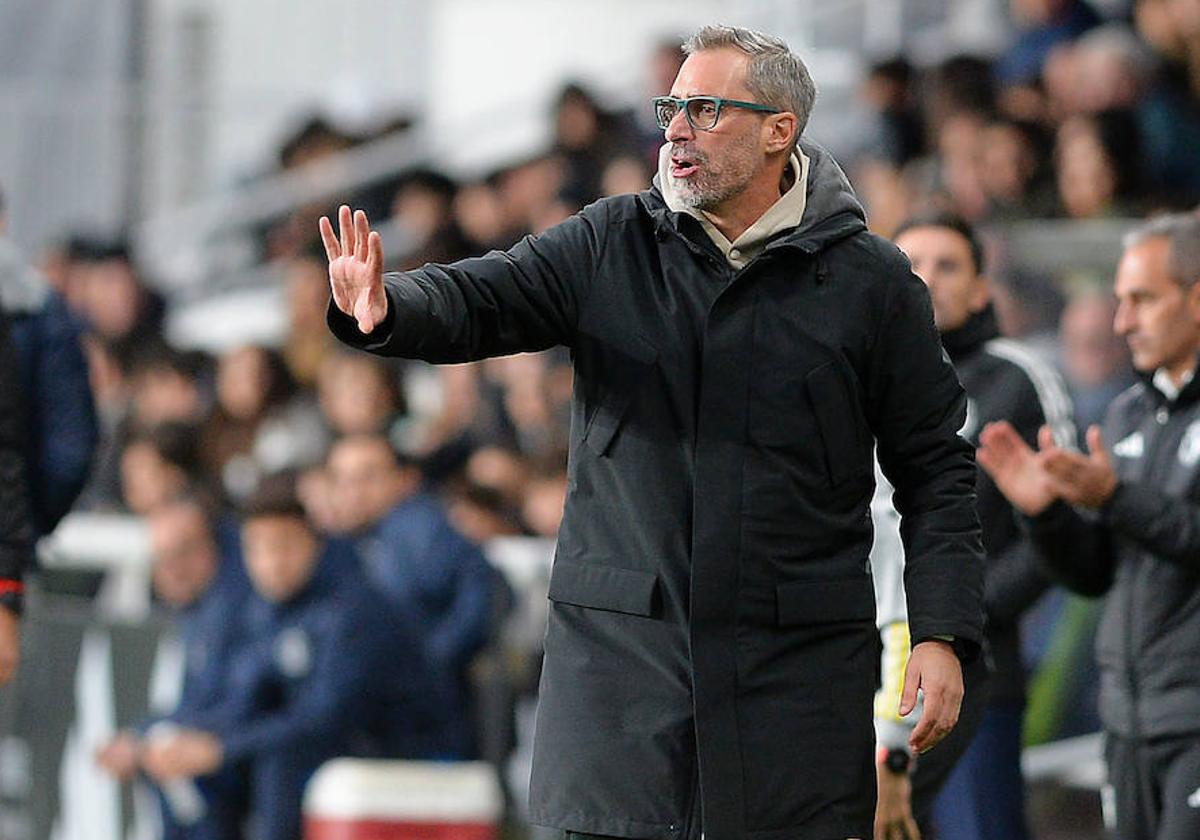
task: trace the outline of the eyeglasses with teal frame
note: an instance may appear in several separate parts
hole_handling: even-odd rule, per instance
[[[669,96],[658,96],[651,100],[654,109],[658,128],[665,130],[680,110],[684,111],[688,123],[694,130],[703,131],[713,130],[717,124],[722,108],[726,106],[731,106],[748,110],[771,114],[781,113],[780,109],[761,104],[712,96],[699,96],[684,98],[677,98]]]

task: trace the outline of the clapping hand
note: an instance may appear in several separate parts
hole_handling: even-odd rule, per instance
[[[341,205],[338,215],[340,239],[335,234],[329,218],[323,215],[319,221],[319,228],[329,262],[329,274],[333,301],[340,311],[356,320],[358,328],[364,334],[370,333],[383,321],[387,313],[387,300],[383,283],[383,250],[379,233],[370,229],[366,214],[360,210],[353,213],[347,205]]]

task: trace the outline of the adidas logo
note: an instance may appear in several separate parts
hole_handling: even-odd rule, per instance
[[[1121,458],[1134,459],[1141,458],[1144,454],[1145,442],[1142,433],[1139,431],[1131,434],[1115,444],[1112,448],[1113,455]]]

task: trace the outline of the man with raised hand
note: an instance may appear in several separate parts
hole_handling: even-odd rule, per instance
[[[960,658],[976,654],[981,633],[982,564],[971,447],[957,434],[965,415],[965,397],[938,341],[927,292],[895,247],[867,232],[862,211],[839,167],[824,150],[800,139],[816,93],[804,63],[778,39],[743,29],[707,26],[692,37],[671,93],[652,101],[665,138],[656,183],[641,194],[606,199],[509,251],[382,278],[382,246],[363,213],[339,210],[340,239],[327,218],[320,225],[330,262],[330,329],[347,344],[384,354],[451,363],[566,344],[575,365],[567,497],[553,572],[530,796],[532,821],[582,836],[732,840],[753,837],[869,838],[874,812],[871,709],[877,663],[874,597],[868,567],[873,442],[904,517],[914,684],[924,691],[925,711],[913,743],[925,750],[952,729],[962,694]]]
[[[1049,429],[1042,429],[1035,452],[1007,422],[990,425],[983,431],[978,459],[1010,501],[1025,514],[1046,569],[1070,589],[1089,596],[1107,595],[1095,645],[1101,676],[1099,710],[1104,729],[1108,784],[1104,797],[1106,815],[1121,840],[1178,840],[1200,837],[1200,468],[1200,381],[1195,376],[1200,345],[1200,218],[1182,213],[1152,220],[1128,235],[1114,282],[1118,305],[1113,329],[1126,340],[1141,380],[1112,402],[1102,428],[1093,425],[1087,432],[1088,453],[1073,452],[1057,445]]]

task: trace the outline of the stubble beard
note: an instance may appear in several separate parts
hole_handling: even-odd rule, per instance
[[[716,208],[741,192],[752,182],[762,161],[757,160],[754,135],[746,135],[741,141],[729,147],[720,165],[714,165],[710,156],[706,153],[683,144],[677,144],[687,152],[687,157],[698,165],[698,171],[690,178],[678,178],[669,174],[676,196],[683,205],[692,209],[706,211]]]

